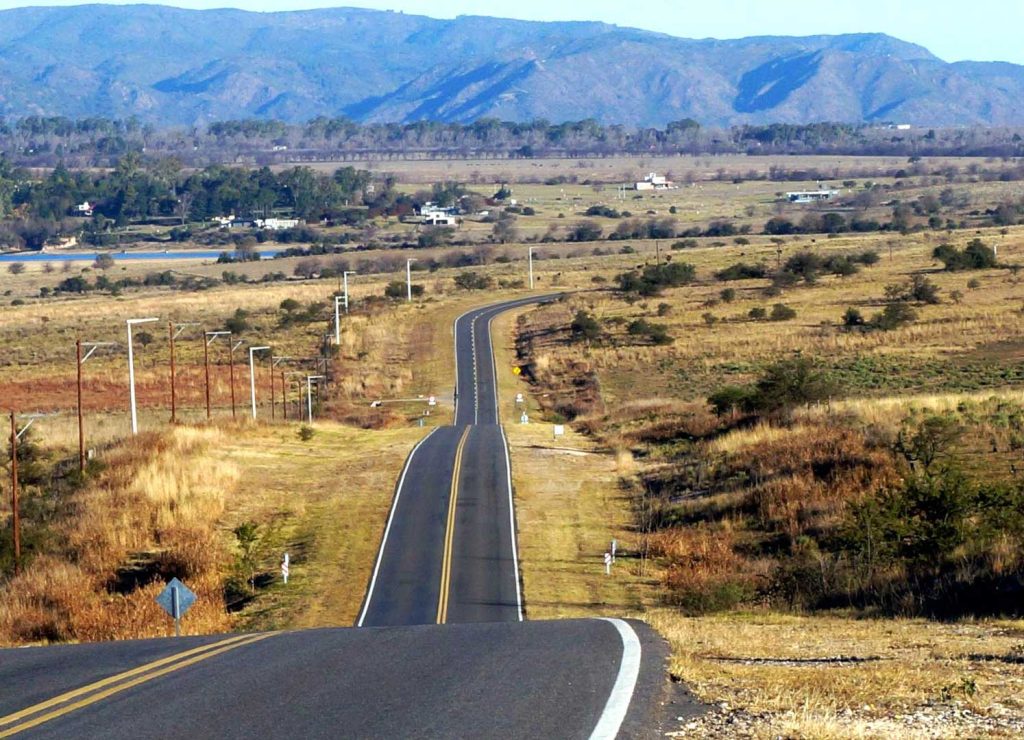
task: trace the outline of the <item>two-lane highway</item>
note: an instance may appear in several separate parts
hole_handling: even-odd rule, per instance
[[[507,302],[472,310],[459,317],[453,326],[456,375],[454,426],[436,429],[411,453],[397,488],[378,559],[358,622],[359,626],[391,626],[436,623],[522,621],[523,610],[509,454],[498,411],[497,380],[490,327],[495,316],[514,308],[553,299],[546,297]]]

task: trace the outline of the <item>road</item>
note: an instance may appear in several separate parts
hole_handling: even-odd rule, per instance
[[[696,714],[698,706],[666,681],[667,645],[645,624],[614,619],[524,622],[507,443],[498,421],[495,372],[489,327],[491,318],[523,301],[471,311],[455,322],[457,405],[454,425],[434,430],[412,451],[400,479],[357,629],[346,628],[0,650],[0,736],[128,738],[209,737],[358,738],[642,738],[659,736],[664,717]]]
[[[498,416],[497,385],[490,325],[492,318],[505,311],[552,297],[508,302],[476,309],[459,317],[453,326],[456,376],[454,425],[434,430],[411,454],[399,482],[375,569],[357,625],[362,626],[392,626],[441,623],[522,621],[524,612],[517,552],[515,518],[507,444]]]

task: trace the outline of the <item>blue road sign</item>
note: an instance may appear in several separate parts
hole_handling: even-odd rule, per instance
[[[173,578],[155,599],[158,604],[175,620],[179,620],[190,608],[196,600],[196,595],[184,584],[178,578]]]

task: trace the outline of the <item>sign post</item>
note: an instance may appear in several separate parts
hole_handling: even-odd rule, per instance
[[[285,552],[283,556],[283,560],[281,566],[281,572],[284,584],[288,583],[289,574],[290,570],[289,563],[290,565],[290,558],[289,553]]]
[[[604,555],[605,572],[609,576],[611,571],[612,557],[611,553],[607,552]]]
[[[194,603],[197,596],[183,583],[174,577],[154,600],[174,619],[175,633],[176,638],[180,636],[180,623],[181,619]]]

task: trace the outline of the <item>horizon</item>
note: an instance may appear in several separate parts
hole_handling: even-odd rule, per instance
[[[523,0],[515,8],[505,7],[495,15],[492,3],[481,0],[448,0],[441,4],[424,0],[350,0],[346,2],[314,2],[285,3],[280,0],[238,0],[229,3],[205,0],[180,0],[176,2],[83,2],[59,0],[25,3],[0,2],[0,11],[34,7],[59,7],[101,5],[155,5],[191,10],[235,9],[252,12],[281,13],[321,9],[352,8],[403,13],[441,19],[471,16],[545,22],[565,21],[596,22],[666,34],[680,38],[728,40],[762,36],[808,36],[882,33],[923,47],[944,61],[1006,62],[1024,66],[1024,50],[1016,37],[1016,30],[1024,21],[1024,3],[1008,8],[999,0],[976,0],[968,13],[954,0],[923,1],[911,0],[898,5],[882,0],[864,0],[856,5],[831,8],[827,17],[800,12],[807,5],[799,0],[778,0],[770,5],[750,0],[723,0],[712,7],[679,8],[672,0],[653,0],[641,7],[623,8],[622,3],[597,0],[586,3],[562,3],[557,8],[539,0]],[[872,25],[863,25],[868,17]]]

